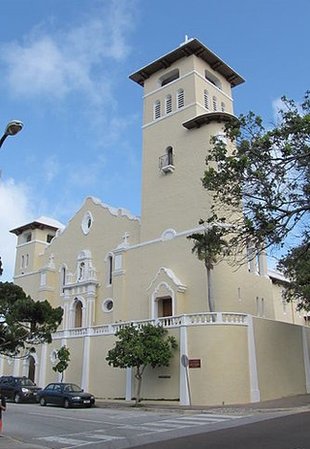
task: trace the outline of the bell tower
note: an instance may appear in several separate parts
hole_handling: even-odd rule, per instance
[[[210,206],[210,199],[201,182],[205,166],[205,159],[209,149],[211,136],[221,134],[224,122],[233,118],[233,109],[232,88],[242,83],[244,79],[200,42],[196,39],[190,39],[181,44],[178,48],[154,61],[131,75],[130,79],[144,87],[143,140],[142,196],[141,237],[142,241],[157,239],[166,229],[173,229],[179,232],[197,226],[199,219],[207,217]]]

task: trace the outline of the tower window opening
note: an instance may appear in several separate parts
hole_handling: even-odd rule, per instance
[[[221,111],[224,112],[225,112],[225,103],[223,102],[221,102]]]
[[[217,99],[214,95],[212,100],[213,106],[213,110],[216,111],[217,111]]]
[[[210,109],[209,93],[208,90],[204,90],[204,106],[206,109]]]
[[[160,118],[161,114],[161,105],[159,100],[157,100],[154,104],[154,118],[155,120]]]
[[[46,238],[47,243],[50,243],[54,237],[54,235],[48,234]]]
[[[168,95],[165,100],[165,106],[166,114],[168,114],[172,112],[172,96],[170,95]]]
[[[160,84],[162,87],[170,83],[179,78],[179,71],[178,69],[174,69],[174,70],[168,73],[167,73],[159,79],[160,83]]]
[[[184,91],[183,89],[179,89],[177,92],[177,107],[178,109],[184,107],[185,102]]]
[[[220,80],[214,75],[208,71],[206,71],[205,74],[205,78],[211,83],[215,86],[220,89],[222,89],[222,84]]]

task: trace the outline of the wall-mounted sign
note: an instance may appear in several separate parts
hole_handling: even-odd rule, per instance
[[[189,368],[201,368],[201,359],[189,359]]]

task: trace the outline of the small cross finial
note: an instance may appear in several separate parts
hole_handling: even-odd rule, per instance
[[[191,40],[186,33],[185,37],[184,42],[183,42],[179,45],[181,46],[185,44]]]
[[[125,232],[124,236],[123,237],[123,244],[128,245],[128,239],[130,235],[128,232]]]

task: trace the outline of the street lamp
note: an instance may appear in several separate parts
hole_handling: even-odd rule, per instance
[[[5,140],[8,136],[13,136],[17,134],[18,132],[22,130],[23,126],[24,126],[22,122],[18,120],[11,120],[7,125],[3,135],[0,140],[0,148],[1,148]],[[1,258],[0,256],[0,278],[3,273],[3,268]]]
[[[17,120],[11,120],[7,125],[3,135],[0,140],[0,148],[7,137],[10,136],[16,135],[19,131],[21,131],[23,127],[23,123],[21,121]]]

